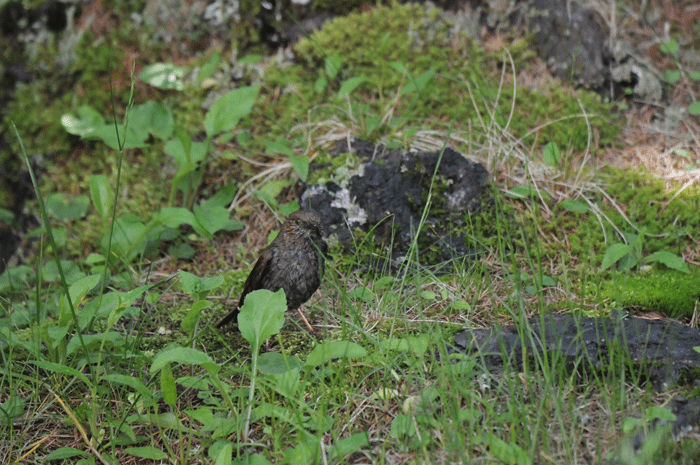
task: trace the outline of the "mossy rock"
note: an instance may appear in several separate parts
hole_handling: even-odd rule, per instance
[[[667,269],[655,269],[651,275],[621,276],[615,279],[601,283],[601,292],[600,297],[604,300],[611,299],[618,302],[619,306],[626,308],[632,307],[641,309],[645,311],[655,311],[673,318],[690,317],[698,305],[700,298],[700,269],[695,268],[689,273],[683,273],[679,271]]]

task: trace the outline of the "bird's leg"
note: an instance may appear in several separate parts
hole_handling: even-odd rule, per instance
[[[316,333],[302,312],[300,308],[296,308],[297,311],[306,325],[310,333]]]

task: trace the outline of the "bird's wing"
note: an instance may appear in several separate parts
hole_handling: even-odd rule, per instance
[[[262,284],[266,282],[268,274],[271,272],[274,260],[274,248],[267,247],[261,254],[250,273],[245,282],[244,287],[239,299],[238,306],[242,306],[247,295],[254,290],[263,289]]]
[[[244,284],[244,288],[241,294],[237,305],[216,325],[218,329],[232,322],[236,319],[240,309],[244,302],[246,295],[253,291],[261,288],[261,283],[265,282],[265,278],[270,271],[274,250],[268,247],[261,254],[247,278]]]

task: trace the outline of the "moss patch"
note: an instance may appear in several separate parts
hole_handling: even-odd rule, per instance
[[[625,308],[634,307],[646,311],[656,311],[674,318],[693,316],[692,315],[700,299],[700,270],[696,269],[688,274],[673,270],[663,269],[656,269],[653,273],[647,276],[622,276],[617,279],[602,282],[601,299],[611,299],[617,301],[618,305]]]

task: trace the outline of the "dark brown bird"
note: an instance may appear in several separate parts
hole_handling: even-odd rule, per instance
[[[261,253],[246,281],[237,306],[232,310],[217,324],[217,329],[236,320],[239,310],[248,294],[254,290],[265,289],[275,292],[284,288],[288,310],[297,310],[309,330],[314,331],[298,307],[311,298],[315,291],[319,288],[324,271],[324,257],[327,252],[327,246],[322,236],[322,222],[318,214],[310,211],[298,211],[291,214],[282,226],[278,235]]]

